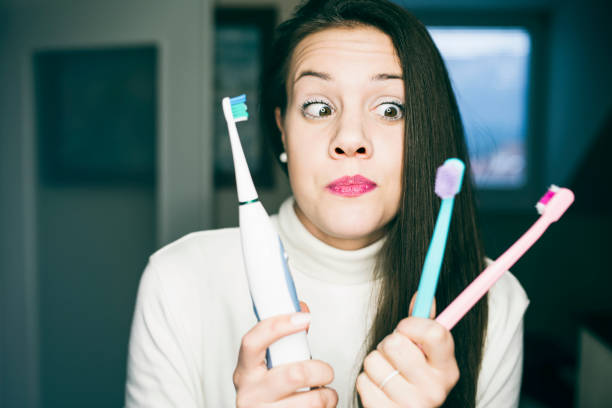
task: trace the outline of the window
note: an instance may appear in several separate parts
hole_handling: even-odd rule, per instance
[[[531,49],[531,39],[527,29],[512,27],[474,27],[428,26],[429,31],[444,59],[455,93],[464,124],[473,173],[477,187],[481,189],[515,189],[524,187],[527,182],[527,118],[529,66]]]

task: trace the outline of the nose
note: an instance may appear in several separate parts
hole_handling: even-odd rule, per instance
[[[343,115],[338,124],[339,127],[330,142],[329,149],[329,155],[334,159],[353,157],[365,159],[370,157],[373,152],[373,148],[371,143],[364,130],[364,124],[360,115],[353,115],[350,117],[347,115]]]

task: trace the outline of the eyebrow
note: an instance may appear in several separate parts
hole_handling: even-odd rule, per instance
[[[301,78],[306,76],[310,76],[315,77],[328,81],[332,80],[332,77],[328,73],[309,70],[305,70],[300,73],[293,83],[295,84]],[[401,75],[396,74],[380,73],[370,78],[371,81],[380,81],[392,79],[398,79],[402,80],[403,79]]]

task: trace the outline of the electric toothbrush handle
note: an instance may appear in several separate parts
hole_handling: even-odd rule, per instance
[[[308,360],[311,358],[309,347],[306,334],[306,330],[286,336],[280,339],[271,345],[270,346],[267,353],[267,360],[268,368],[270,368],[289,363]]]
[[[255,202],[239,206],[239,217],[243,256],[253,307],[258,320],[263,320],[271,317],[300,311],[299,301],[294,282],[287,264],[285,252],[282,243],[261,202]],[[310,350],[307,342],[306,333],[302,331],[283,338],[272,344],[268,349],[267,355],[268,367],[272,367],[282,364],[310,359]]]

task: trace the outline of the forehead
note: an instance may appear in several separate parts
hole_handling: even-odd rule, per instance
[[[389,36],[378,29],[370,26],[362,26],[353,28],[329,28],[305,37],[296,47],[292,55],[288,79],[289,84],[293,83],[303,70],[321,71],[339,74],[348,71],[354,76],[360,74],[369,75],[381,73],[393,73],[401,75],[402,70],[393,44]]]

